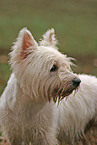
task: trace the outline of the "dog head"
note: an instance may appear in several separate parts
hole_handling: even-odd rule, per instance
[[[28,95],[33,97],[33,99],[38,100],[47,101],[53,99],[55,103],[59,97],[59,101],[60,100],[72,93],[73,90],[77,89],[80,83],[80,79],[78,78],[76,74],[73,73],[70,67],[72,65],[71,58],[68,57],[59,52],[57,46],[57,41],[55,37],[54,30],[54,29],[49,30],[43,35],[43,39],[38,44],[35,40],[30,32],[25,28],[23,28],[20,32],[16,42],[15,42],[13,48],[12,46],[12,51],[10,54],[10,61],[11,67],[17,79],[20,86],[25,94],[29,94]]]

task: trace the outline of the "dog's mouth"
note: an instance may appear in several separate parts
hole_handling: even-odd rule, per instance
[[[67,90],[61,89],[59,93],[59,99],[61,100],[66,97],[67,97],[75,90],[77,90],[77,88],[70,86],[72,87],[68,87]]]
[[[73,85],[71,81],[67,83],[64,87],[59,89],[60,88],[55,89],[55,95],[56,93],[55,97],[53,97],[54,102],[56,102],[58,98],[58,102],[59,102],[66,97],[67,99],[69,95],[70,95],[74,90],[76,94],[77,89],[78,91],[79,85],[77,86],[78,85]]]
[[[66,97],[67,97],[74,91],[72,90],[77,90],[75,89],[68,88],[68,90],[63,90],[62,88],[59,92],[58,90],[60,89],[55,89],[55,94],[56,94],[53,98],[53,102],[54,100],[55,104],[58,98],[58,102],[59,102]]]

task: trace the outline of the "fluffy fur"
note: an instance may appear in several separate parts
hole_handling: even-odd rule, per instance
[[[35,40],[30,32],[24,27],[20,32],[16,42],[12,48],[12,52],[10,54],[10,60],[11,68],[13,72],[3,93],[1,97],[0,104],[0,122],[2,129],[11,145],[28,145],[30,142],[33,145],[59,145],[64,140],[73,144],[75,140],[81,138],[85,138],[85,129],[88,123],[93,120],[95,125],[97,122],[97,78],[93,76],[84,75],[80,75],[74,74],[71,70],[70,65],[72,65],[71,60],[72,59],[62,54],[58,51],[56,37],[55,39],[54,29],[49,30],[43,35],[43,39],[38,44]],[[73,82],[75,78],[80,84],[80,79],[81,81],[80,87],[78,88],[79,84],[75,85]],[[76,93],[75,93],[74,89],[78,89]],[[68,98],[65,96],[69,96]]]

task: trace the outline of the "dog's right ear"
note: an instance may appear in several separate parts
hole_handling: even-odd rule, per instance
[[[11,57],[15,57],[16,56],[21,59],[25,59],[29,54],[35,50],[38,46],[37,42],[35,40],[29,30],[26,29],[28,28],[23,28],[19,33],[17,40],[14,44],[14,46],[12,48],[13,52],[11,52]],[[14,56],[12,56],[13,54],[14,52]]]
[[[31,50],[36,49],[38,45],[37,43],[30,32],[31,31],[29,31],[25,28],[21,30],[20,33],[20,38],[21,36],[23,37],[22,40],[23,38],[22,43],[22,47],[21,56],[22,58],[26,58],[29,53],[31,53]],[[24,36],[22,36],[22,35],[23,35]]]
[[[26,58],[27,57],[30,52],[31,54],[31,50],[32,51],[38,47],[38,45],[34,38],[33,37],[29,30],[26,29],[28,28],[24,28],[20,31],[18,39],[21,44],[20,43],[21,47],[21,53],[20,54],[21,58]]]

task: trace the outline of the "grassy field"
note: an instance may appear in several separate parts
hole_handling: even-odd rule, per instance
[[[61,50],[66,52],[69,53],[76,53],[80,55],[81,54],[85,55],[92,54],[97,56],[97,4],[97,0],[52,0],[47,1],[43,0],[27,0],[29,1],[23,0],[0,0],[0,47],[4,49],[9,49],[13,42],[17,36],[19,30],[24,27],[28,27],[34,35],[37,40],[39,40],[42,34],[48,29],[52,27],[54,27],[56,31],[57,35],[60,45]]]
[[[42,34],[48,29],[53,27],[55,30],[57,38],[58,38],[60,51],[76,58],[78,60],[74,63],[76,63],[77,67],[73,68],[75,72],[80,73],[84,73],[93,74],[97,76],[97,0],[47,0],[0,0],[0,95],[1,95],[3,91],[11,72],[8,63],[7,64],[8,58],[7,56],[13,41],[14,42],[15,41],[19,31],[21,28],[26,27],[31,31],[37,41],[40,39]]]

